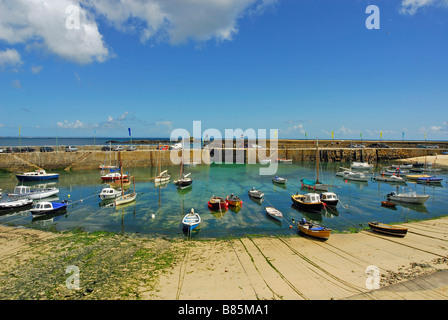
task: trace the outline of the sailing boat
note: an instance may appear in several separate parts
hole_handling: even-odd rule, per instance
[[[322,184],[319,180],[319,157],[318,140],[316,137],[316,180],[305,179],[301,179],[302,184],[301,187],[303,188],[307,188],[311,190],[328,191],[330,186],[331,185]]]
[[[115,204],[116,206],[131,202],[135,200],[137,195],[135,191],[135,179],[132,175],[130,178],[131,180],[132,178],[133,182],[134,189],[132,193],[125,194],[124,191],[123,183],[123,179],[121,179],[121,188],[122,194],[118,196],[115,200]],[[121,156],[121,152],[119,152],[119,159],[121,175],[123,176],[122,161]]]
[[[170,179],[170,174],[165,169],[162,173],[161,170],[161,153],[160,155],[161,150],[159,146],[159,161],[158,159],[159,165],[159,175],[155,177],[155,184],[160,184],[167,183]]]
[[[98,167],[100,168],[98,169],[103,170],[118,169],[118,166],[114,165],[112,165],[111,160],[111,154],[112,152],[111,143],[109,143],[109,148],[108,153],[109,151],[109,165],[103,164]],[[105,146],[104,148],[106,148]]]
[[[192,184],[193,180],[189,177],[191,173],[189,173],[185,175],[183,172],[183,168],[184,164],[183,162],[184,158],[183,154],[184,150],[184,142],[182,142],[182,154],[180,172],[180,178],[174,182],[180,189],[184,189],[192,186]]]

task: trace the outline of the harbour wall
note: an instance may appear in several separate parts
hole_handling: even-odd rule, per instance
[[[13,153],[0,153],[0,169],[12,172],[30,170],[41,168],[48,170],[75,170],[98,169],[100,165],[109,165],[110,159],[113,164],[118,164],[118,152],[113,153],[85,148],[76,152],[66,152],[62,151],[48,152]],[[274,160],[278,158],[288,158],[295,162],[316,161],[317,153],[315,147],[305,148],[289,148],[279,145],[279,149],[227,148],[215,148],[193,149],[189,150],[190,157],[184,152],[184,161],[205,164],[224,162],[229,163],[257,163],[261,159],[270,158]],[[324,147],[319,149],[319,159],[323,162],[342,162],[359,161],[373,163],[416,157],[422,157],[421,162],[425,161],[423,156],[439,154],[447,149],[397,148],[358,148]],[[176,150],[167,150],[143,149],[145,150],[127,151],[120,152],[124,167],[154,167],[159,165],[163,166],[180,164],[183,152]]]

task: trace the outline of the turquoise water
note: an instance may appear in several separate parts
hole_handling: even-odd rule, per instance
[[[426,219],[447,214],[446,203],[448,192],[447,183],[447,173],[443,171],[437,173],[445,179],[441,185],[431,186],[410,183],[406,184],[417,192],[430,195],[429,200],[423,205],[400,204],[394,209],[382,207],[381,203],[389,192],[400,190],[402,187],[382,182],[370,181],[366,183],[345,181],[340,177],[336,177],[335,173],[341,165],[348,168],[348,164],[323,163],[319,176],[323,182],[334,186],[332,190],[340,196],[340,202],[335,210],[329,209],[320,213],[309,213],[292,207],[291,195],[297,192],[305,193],[308,191],[300,189],[300,178],[315,178],[315,170],[314,163],[299,163],[297,164],[279,164],[277,174],[288,179],[286,187],[272,184],[272,176],[259,176],[260,165],[232,164],[186,167],[185,172],[190,172],[194,181],[192,188],[180,192],[172,182],[179,177],[179,166],[166,168],[171,174],[171,182],[163,187],[156,187],[150,177],[155,177],[157,168],[141,168],[129,170],[136,178],[137,200],[133,203],[117,207],[104,206],[97,195],[105,185],[101,182],[99,170],[76,171],[70,173],[62,171],[59,179],[53,184],[60,189],[59,200],[69,199],[72,201],[65,214],[45,219],[33,219],[28,210],[6,213],[0,211],[0,223],[4,224],[59,231],[81,228],[87,231],[103,230],[120,233],[125,232],[158,235],[173,237],[184,236],[181,225],[182,216],[193,208],[201,215],[202,223],[194,232],[193,236],[201,238],[254,234],[283,235],[297,233],[297,226],[291,222],[296,221],[304,217],[340,231],[365,227],[369,221],[376,220],[386,223],[401,222],[411,219]],[[208,209],[207,202],[212,195],[224,197],[232,193],[238,195],[243,201],[243,207],[238,211],[230,208],[225,212],[212,212]],[[18,182],[14,175],[2,173],[0,177],[0,186],[4,193],[11,192]],[[273,206],[284,213],[284,221],[280,223],[266,216],[264,206]],[[265,200],[260,204],[251,200],[247,193],[253,186],[265,193]]]

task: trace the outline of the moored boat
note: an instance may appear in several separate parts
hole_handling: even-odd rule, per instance
[[[286,184],[287,180],[287,179],[282,177],[276,176],[271,180],[275,183],[280,184]]]
[[[324,191],[328,191],[330,186],[325,184],[323,184],[316,180],[302,179],[301,180],[301,186],[302,188],[306,188],[310,190]]]
[[[255,189],[255,187],[252,187],[252,189],[248,191],[248,195],[251,197],[259,199],[263,198],[264,194],[262,191]]]
[[[271,163],[271,159],[259,159],[259,163],[262,164],[270,164]]]
[[[233,193],[229,196],[227,196],[225,201],[229,204],[228,205],[236,207],[242,207],[243,203],[243,201],[237,196]]]
[[[33,215],[40,215],[53,213],[62,211],[66,210],[67,204],[68,203],[62,202],[57,202],[43,201],[45,202],[41,202],[35,203],[30,211]]]
[[[410,191],[405,193],[401,193],[397,194],[396,192],[392,191],[391,193],[387,194],[387,198],[388,200],[392,200],[410,203],[421,204],[425,203],[428,199],[430,195],[419,195],[414,191]]]
[[[0,210],[10,210],[18,208],[23,208],[28,206],[32,206],[33,200],[28,197],[7,197],[9,198],[2,199],[0,202]]]
[[[442,182],[443,178],[434,176],[430,177],[421,177],[417,178],[417,182],[420,183],[427,183],[429,184],[436,183],[440,184]]]
[[[323,226],[318,224],[313,223],[308,221],[304,218],[302,218],[298,223],[298,225],[299,231],[309,236],[310,236],[325,240],[329,239],[332,229]]]
[[[190,212],[191,213],[186,214],[182,220],[182,223],[184,228],[189,230],[190,231],[196,228],[201,222],[201,218],[199,214],[195,212],[194,211],[193,207]]]
[[[368,224],[371,229],[377,232],[389,235],[404,237],[407,233],[408,229],[404,227],[389,225],[375,221],[373,222],[369,222]]]
[[[291,197],[293,204],[302,209],[310,211],[320,211],[323,207],[323,203],[320,199],[320,198],[319,194],[315,193],[308,193],[304,195],[300,194],[296,194],[291,196]]]
[[[15,186],[13,193],[8,195],[11,196],[25,196],[35,200],[41,199],[53,196],[54,195],[59,193],[59,189],[54,187],[50,188],[44,188],[32,189],[28,186],[19,185],[21,186]]]
[[[340,173],[339,172],[335,175],[343,177],[344,179],[354,181],[359,181],[366,182],[371,178],[362,172],[345,171]]]
[[[103,188],[100,193],[99,196],[101,200],[112,199],[116,198],[122,194],[122,192],[113,188],[109,187],[110,188]]]
[[[110,181],[126,179],[129,177],[125,174],[121,174],[120,172],[111,172],[108,174],[102,175],[101,178],[104,181]]]
[[[265,209],[268,216],[272,218],[281,222],[283,218],[283,214],[280,211],[273,207],[266,207]]]
[[[174,182],[178,187],[178,188],[183,189],[187,188],[192,186],[193,180],[189,177],[190,173],[189,173],[185,175],[182,175],[182,177]]]
[[[292,163],[292,159],[282,158],[280,159],[279,157],[277,160],[278,163]]]
[[[327,205],[334,206],[336,206],[338,203],[339,199],[335,192],[324,192],[320,194],[320,200]]]
[[[227,209],[228,205],[224,198],[215,196],[213,195],[208,202],[208,207],[213,210],[220,210]]]
[[[43,169],[39,169],[32,172],[27,172],[20,174],[16,174],[17,179],[20,181],[30,181],[49,180],[56,179],[60,178],[58,173],[48,173],[44,170]]]
[[[406,179],[405,179],[402,177],[395,175],[388,176],[386,175],[379,175],[374,177],[374,180],[379,181],[395,183],[406,183]]]
[[[382,201],[381,204],[382,206],[389,207],[396,207],[397,204],[393,202],[389,201]]]
[[[366,162],[353,162],[351,165],[351,169],[365,170],[369,170],[373,168],[373,164],[370,164]]]

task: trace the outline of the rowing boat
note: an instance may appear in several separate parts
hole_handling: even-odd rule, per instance
[[[374,221],[376,222],[369,222],[368,224],[370,228],[374,231],[381,233],[400,237],[404,237],[407,233],[407,228],[403,227],[390,225],[378,222]]]

